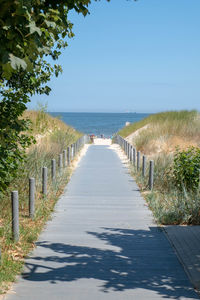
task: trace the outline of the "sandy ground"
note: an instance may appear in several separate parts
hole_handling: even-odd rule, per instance
[[[104,138],[106,139],[102,138],[95,138],[94,140],[94,144],[97,145],[111,145],[112,144],[112,140],[110,139],[108,139]]]
[[[110,147],[119,157],[124,165],[126,165],[129,171],[129,165],[130,163],[127,157],[124,152],[120,146],[121,145],[115,144],[111,144]]]
[[[90,146],[90,144],[85,144],[81,150],[78,154],[78,156],[73,161],[71,165],[72,170],[74,170],[78,165],[81,159],[86,153],[88,149]]]

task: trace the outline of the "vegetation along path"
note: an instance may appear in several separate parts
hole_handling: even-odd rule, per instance
[[[139,192],[137,185],[129,174],[128,170],[112,147],[108,145],[91,145],[72,176],[71,180],[57,205],[53,218],[49,223],[37,242],[37,247],[27,261],[24,272],[18,283],[14,285],[13,292],[7,296],[5,300],[33,300],[47,299],[52,300],[56,299],[83,300],[128,300],[138,299],[142,300],[173,299],[199,299],[192,287],[168,240],[162,230],[157,227],[153,220],[152,216]]]

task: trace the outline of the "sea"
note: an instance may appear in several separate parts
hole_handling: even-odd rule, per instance
[[[130,122],[131,123],[139,121],[143,119],[150,114],[144,113],[92,113],[60,112],[48,112],[55,117],[59,117],[62,121],[71,126],[77,130],[85,134],[89,135],[94,134],[95,136],[99,136],[104,135],[104,137],[111,137],[121,129],[125,126],[126,122]]]

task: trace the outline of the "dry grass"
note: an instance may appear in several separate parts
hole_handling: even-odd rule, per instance
[[[54,131],[58,129],[61,130],[66,130],[66,128],[67,128],[75,132],[75,131],[76,130],[62,122],[59,118],[57,118],[53,117],[43,110],[39,111],[33,110],[26,110],[23,115],[23,118],[27,118],[31,120],[32,122],[32,127],[33,133],[42,133],[42,131]]]
[[[132,144],[136,146],[136,148],[144,153],[149,155],[153,155],[156,153],[167,153],[174,152],[177,146],[178,146],[182,149],[192,146],[199,147],[200,145],[200,114],[196,111],[174,111],[170,112],[166,112],[152,115],[139,122],[131,124],[131,125],[124,128],[118,133],[124,137],[128,137],[129,141],[132,140]]]

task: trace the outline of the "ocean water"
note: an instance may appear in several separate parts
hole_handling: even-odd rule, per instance
[[[67,124],[71,126],[77,130],[82,132],[86,134],[93,134],[99,137],[102,133],[106,137],[110,137],[117,132],[123,127],[124,127],[126,122],[130,122],[131,123],[136,122],[148,116],[150,114],[140,113],[79,113],[59,112],[50,112],[51,115],[58,117]]]

